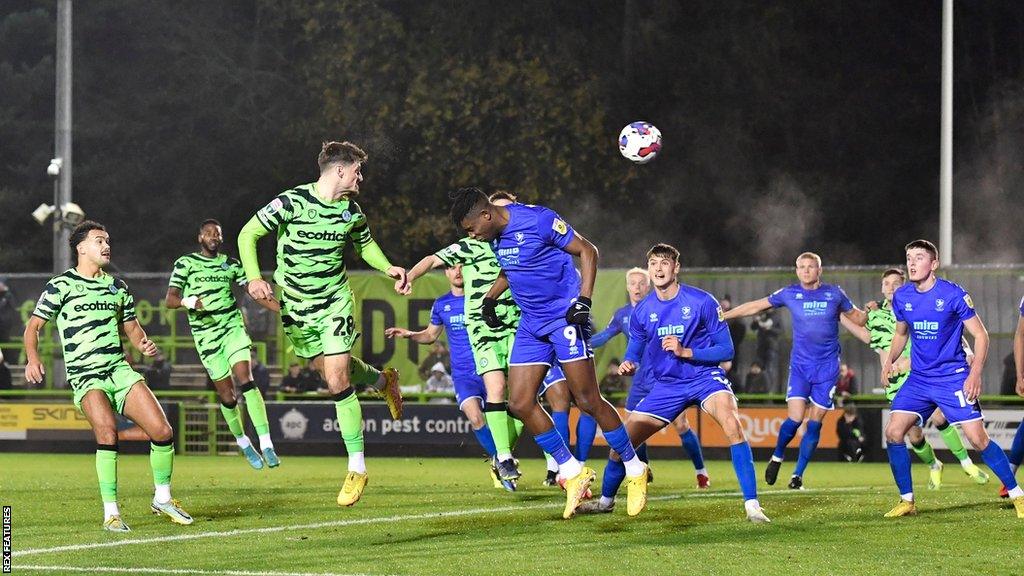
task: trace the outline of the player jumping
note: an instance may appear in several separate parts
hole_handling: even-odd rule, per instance
[[[790,489],[801,489],[803,485],[803,474],[818,445],[823,418],[834,406],[833,397],[840,367],[840,346],[838,332],[840,314],[848,317],[857,327],[866,324],[866,313],[854,306],[840,287],[822,283],[820,279],[822,272],[821,259],[816,253],[804,252],[796,259],[796,272],[799,282],[776,291],[768,297],[742,304],[725,313],[725,320],[755,315],[770,308],[784,306],[791,311],[793,330],[793,340],[787,396],[788,418],[781,426],[775,450],[766,468],[765,477],[767,484],[772,485],[776,482],[786,447],[796,434],[805,416],[809,417],[805,433],[800,443],[798,462],[789,484]]]
[[[597,271],[598,252],[596,247],[576,232],[554,212],[544,207],[519,204],[496,206],[477,188],[463,188],[452,195],[451,214],[454,222],[471,237],[489,242],[503,270],[485,297],[482,316],[492,326],[502,326],[497,313],[497,298],[508,288],[522,312],[509,363],[510,408],[524,422],[542,448],[556,459],[565,482],[567,500],[562,517],[571,519],[595,476],[594,470],[580,464],[554,427],[551,419],[537,401],[537,391],[551,365],[556,361],[560,362],[577,407],[595,418],[612,448],[621,455],[628,475],[628,509],[635,515],[646,505],[647,467],[637,456],[617,412],[599,393],[591,351],[588,344],[591,298]],[[580,258],[582,279],[573,266],[573,255]]]
[[[240,450],[254,469],[262,469],[265,464],[273,469],[281,464],[272,442],[264,399],[254,383],[250,363],[251,341],[246,331],[243,318],[231,289],[233,284],[243,285],[247,282],[240,261],[219,252],[224,240],[219,221],[208,219],[201,224],[198,237],[200,251],[181,256],[175,261],[165,300],[168,309],[186,308],[197,352],[212,381],[220,399],[221,411]],[[258,435],[261,453],[256,452],[244,430],[231,376],[239,383],[249,417]],[[273,311],[279,311],[279,305],[273,298],[255,301]]]
[[[912,426],[921,424],[939,408],[951,424],[958,424],[989,467],[1004,482],[1019,518],[1024,519],[1024,491],[1018,486],[1006,455],[995,442],[991,442],[984,426],[984,418],[978,401],[981,391],[981,378],[989,346],[989,337],[981,319],[976,313],[970,295],[958,285],[934,275],[939,266],[937,248],[928,240],[916,240],[906,245],[906,261],[910,283],[900,287],[893,293],[892,308],[897,321],[890,350],[881,369],[881,383],[887,384],[909,339],[913,341],[910,374],[892,401],[891,418],[885,429],[890,465],[901,499],[884,517],[898,517],[916,514],[909,454],[903,439]],[[961,341],[965,327],[974,339],[975,358],[969,366]]]
[[[129,527],[121,518],[117,500],[117,469],[118,451],[116,411],[139,426],[150,439],[150,462],[155,488],[151,509],[153,513],[166,515],[175,523],[189,525],[194,521],[171,496],[170,484],[174,457],[173,431],[161,407],[141,376],[127,363],[120,336],[122,326],[132,346],[150,358],[157,354],[157,347],[148,337],[136,318],[134,299],[124,282],[109,275],[103,270],[110,262],[111,249],[108,234],[102,225],[92,221],[84,221],[70,234],[70,247],[77,256],[77,266],[49,280],[26,326],[24,338],[26,356],[25,379],[31,383],[42,383],[45,371],[38,354],[39,331],[46,322],[55,320],[60,334],[68,382],[73,391],[74,404],[88,419],[97,442],[96,465],[101,497],[104,504],[104,530],[128,533]]]
[[[358,336],[353,315],[354,301],[343,258],[346,245],[351,240],[356,251],[366,263],[396,280],[396,289],[404,289],[406,278],[405,269],[391,264],[370,234],[366,217],[353,197],[358,194],[362,178],[361,167],[368,157],[364,151],[349,142],[326,142],[318,156],[319,180],[281,193],[252,217],[239,234],[239,254],[248,281],[247,291],[255,300],[268,300],[274,295],[270,284],[262,279],[256,251],[257,240],[273,231],[277,237],[277,265],[273,280],[282,289],[281,312],[284,330],[298,357],[315,359],[334,401],[341,435],[348,454],[348,474],[336,501],[342,506],[351,506],[359,500],[367,483],[361,409],[352,383],[373,382],[384,395],[395,419],[401,416],[401,400],[397,371],[390,368],[378,373],[351,356],[351,351]]]

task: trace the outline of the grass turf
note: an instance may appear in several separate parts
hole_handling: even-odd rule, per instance
[[[197,521],[186,528],[148,513],[152,487],[147,456],[120,456],[119,493],[122,515],[133,531],[125,536],[101,531],[102,512],[92,455],[0,454],[0,504],[13,506],[14,574],[81,574],[55,567],[81,568],[98,575],[107,567],[138,574],[140,569],[168,570],[162,573],[227,574],[321,573],[340,574],[725,574],[873,574],[906,573],[930,566],[940,573],[1019,574],[1024,524],[996,497],[997,479],[978,487],[954,465],[948,465],[942,491],[925,490],[927,468],[914,464],[919,516],[888,521],[881,516],[898,500],[887,465],[813,462],[805,478],[807,491],[789,491],[785,487],[792,464],[786,463],[774,488],[763,485],[763,463],[758,463],[760,499],[773,524],[756,526],[746,522],[730,462],[709,462],[713,490],[697,492],[689,462],[656,460],[648,508],[639,518],[626,518],[623,493],[615,513],[561,520],[562,491],[539,485],[544,475],[543,460],[524,461],[520,490],[515,494],[493,489],[482,460],[422,458],[370,458],[370,483],[362,500],[353,508],[339,508],[334,501],[344,475],[345,458],[287,457],[279,469],[252,471],[241,457],[176,457],[173,492]],[[51,548],[128,541],[124,545],[56,550]],[[217,533],[218,535],[152,542],[153,538]]]

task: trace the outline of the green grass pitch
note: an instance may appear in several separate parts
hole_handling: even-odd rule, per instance
[[[102,513],[92,455],[0,454],[0,504],[13,506],[14,574],[217,574],[242,576],[292,574],[505,574],[626,574],[767,575],[782,574],[1023,574],[1024,523],[997,498],[998,480],[978,487],[954,465],[947,465],[942,491],[926,491],[926,468],[914,463],[919,516],[893,520],[881,517],[897,500],[888,465],[812,462],[805,479],[807,491],[789,491],[783,485],[793,463],[785,463],[775,488],[759,483],[762,503],[773,524],[756,526],[746,522],[730,462],[709,462],[713,490],[699,493],[694,487],[692,465],[680,460],[655,461],[648,509],[636,519],[625,516],[624,494],[614,514],[561,519],[562,492],[540,485],[545,469],[541,459],[521,462],[525,475],[516,494],[493,489],[483,460],[424,458],[369,458],[370,485],[356,507],[340,509],[334,502],[344,474],[345,458],[283,457],[280,469],[252,471],[241,457],[178,457],[175,462],[173,493],[197,521],[185,528],[148,512],[152,488],[147,456],[121,456],[119,465],[121,510],[133,532],[119,536],[101,531]]]

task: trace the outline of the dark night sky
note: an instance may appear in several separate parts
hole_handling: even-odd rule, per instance
[[[166,6],[160,3],[99,1],[75,5],[75,196],[91,217],[111,224],[123,270],[162,270],[190,244],[194,224],[212,215],[232,237],[253,212],[280,190],[315,178],[313,159],[323,139],[353,139],[371,152],[363,202],[378,240],[395,261],[409,264],[456,235],[447,223],[445,192],[460,185],[504,186],[558,210],[603,249],[604,265],[628,266],[654,241],[667,241],[682,247],[687,266],[784,265],[805,248],[819,251],[830,265],[898,262],[906,239],[937,236],[939,149],[940,2],[602,2],[561,5],[540,1],[507,6],[497,2],[340,2],[312,8],[297,0],[273,3],[241,1]],[[955,253],[960,262],[1019,262],[1023,228],[1024,3],[956,2]],[[44,170],[53,150],[53,2],[19,0],[0,7],[0,86],[0,166],[0,271],[49,270],[50,234],[27,216],[51,191]],[[617,155],[614,139],[623,125],[638,118],[653,122],[664,132],[664,154],[649,165],[634,167]]]

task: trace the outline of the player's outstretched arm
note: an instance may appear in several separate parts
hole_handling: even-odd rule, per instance
[[[1021,396],[1024,396],[1024,314],[1018,320],[1017,328],[1015,332],[1013,346],[1015,367],[1017,376],[1016,393]]]
[[[497,302],[497,298],[507,290],[509,289],[508,279],[503,270],[499,273],[491,287],[482,299],[481,314],[486,324],[493,329],[499,329],[504,327],[504,323],[498,316],[496,310]]]
[[[444,266],[444,262],[435,254],[430,254],[419,261],[413,268],[408,271],[406,279],[406,290],[398,293],[405,295],[411,294],[412,283],[417,279],[421,277],[431,270]]]
[[[723,319],[728,320],[756,315],[756,314],[773,307],[766,296],[760,299],[744,303],[735,307],[724,313]]]
[[[865,311],[854,306],[851,310],[842,313],[842,318],[848,319],[858,326],[865,327],[867,320],[867,314]]]
[[[155,343],[150,340],[136,318],[123,323],[124,330],[129,340],[136,349],[143,354],[150,357],[155,356],[157,352],[157,348]]]
[[[273,297],[273,290],[268,282],[263,280],[257,254],[256,246],[259,239],[270,232],[261,222],[255,214],[246,224],[240,232],[238,238],[239,258],[242,264],[248,282],[246,288],[249,295],[256,301]]]
[[[24,348],[26,355],[25,378],[27,382],[34,384],[42,384],[46,370],[40,360],[38,351],[39,331],[46,323],[46,320],[34,315],[29,318],[23,334]]]
[[[857,324],[846,314],[840,315],[840,324],[858,339],[866,344],[870,344],[870,332],[862,325]]]
[[[989,335],[980,317],[976,315],[964,322],[964,327],[971,335],[974,341],[974,360],[970,364],[970,372],[964,386],[964,396],[969,401],[973,401],[980,396],[981,388],[981,378],[989,347]]]
[[[414,332],[405,328],[397,327],[393,327],[385,329],[385,336],[388,338],[407,338],[419,344],[424,344],[428,345],[434,343],[443,331],[443,325],[430,324],[422,330]]]

